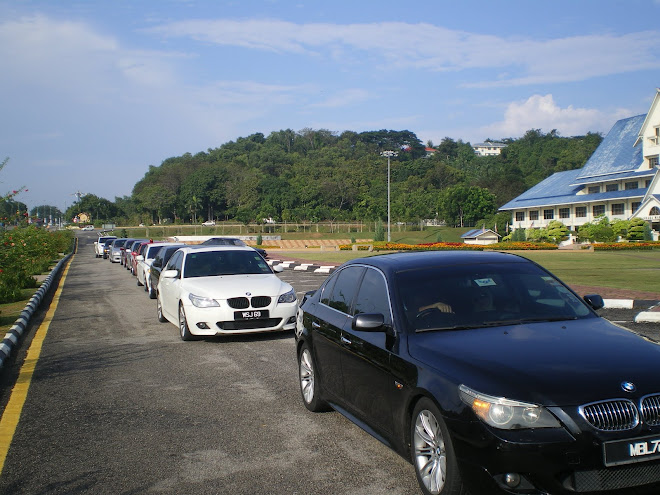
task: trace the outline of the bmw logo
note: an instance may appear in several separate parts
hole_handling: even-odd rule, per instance
[[[625,381],[621,383],[621,387],[623,391],[631,393],[635,391],[637,389],[636,388],[635,384],[629,381]]]
[[[251,296],[251,292],[246,292],[246,296],[249,296],[247,297]]]

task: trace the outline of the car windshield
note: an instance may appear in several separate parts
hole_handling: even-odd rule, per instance
[[[417,331],[466,329],[519,324],[533,322],[569,320],[595,316],[588,306],[554,277],[531,263],[500,263],[428,268],[399,272],[396,276],[396,285],[402,300],[404,314],[412,330]]]
[[[184,278],[229,275],[258,274],[271,274],[272,270],[260,255],[253,251],[206,251],[197,253],[193,252],[187,255],[183,274]]]
[[[243,246],[247,246],[242,240],[234,238],[211,238],[201,244],[206,245],[228,245]]]
[[[147,249],[145,259],[154,259],[157,254],[163,247],[164,246],[151,246]]]
[[[119,240],[115,240],[113,244],[114,247],[119,248],[123,246],[126,243],[127,239],[123,239]]]

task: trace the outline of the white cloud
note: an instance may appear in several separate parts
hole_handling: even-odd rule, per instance
[[[588,132],[607,132],[617,119],[632,116],[628,110],[616,110],[610,113],[595,109],[581,108],[576,108],[571,105],[565,108],[558,107],[550,93],[546,95],[533,95],[524,101],[509,103],[504,114],[504,120],[481,128],[479,131],[483,137],[497,138],[520,137],[527,131],[531,129],[540,129],[544,132],[549,132],[555,129],[563,136],[567,137],[586,134]]]
[[[510,38],[459,31],[424,23],[387,22],[368,24],[325,24],[321,23],[299,24],[277,20],[191,20],[164,24],[143,31],[167,38],[182,37],[207,43],[283,53],[331,56],[335,61],[358,62],[366,56],[382,68],[414,68],[432,71],[460,71],[470,69],[495,69],[501,74],[494,80],[483,80],[465,85],[470,87],[512,86],[552,82],[578,81],[600,76],[660,68],[660,54],[654,49],[659,31],[647,31],[622,35],[606,34],[585,35],[545,40],[535,40],[527,38]]]

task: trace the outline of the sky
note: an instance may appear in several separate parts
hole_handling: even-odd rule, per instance
[[[485,140],[522,137],[528,129],[553,130],[566,137],[598,132],[605,135],[618,119],[647,113],[660,81],[660,0],[553,0],[503,0],[495,3],[475,0],[123,0],[0,0],[0,160],[10,158],[0,173],[0,196],[24,186],[17,199],[32,207],[47,204],[63,210],[75,201],[77,192],[110,199],[127,196],[152,165],[159,166],[166,158],[207,151],[252,134],[304,128],[360,132],[384,129],[413,131],[423,143],[439,144],[445,137],[475,144]]]

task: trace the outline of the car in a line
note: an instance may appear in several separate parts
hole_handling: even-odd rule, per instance
[[[249,246],[242,240],[238,238],[228,237],[213,237],[202,242],[201,245],[215,245],[222,246],[220,245],[237,246],[247,246],[256,251],[265,259],[269,258],[266,249],[250,246]]]
[[[212,220],[208,220],[204,222],[203,221],[202,226],[214,226],[216,225],[215,221]]]
[[[157,319],[162,322],[168,321],[178,326],[181,339],[187,341],[206,336],[295,330],[298,303],[296,293],[291,285],[281,280],[275,273],[283,268],[271,268],[262,256],[249,247],[229,246],[191,246],[178,249],[172,256],[161,274],[157,289]]]
[[[106,241],[105,242],[102,249],[103,251],[103,256],[102,254],[103,259],[108,259],[110,256],[111,245],[115,238],[113,238]]]
[[[110,240],[113,240],[117,238],[116,236],[99,236],[97,240],[94,243],[95,258],[104,257],[104,251],[105,243]]]
[[[122,249],[127,241],[129,239],[123,238],[117,238],[110,243],[109,255],[108,257],[111,263],[120,263],[122,255]]]
[[[150,266],[148,279],[146,283],[148,295],[150,299],[156,299],[157,295],[157,291],[156,290],[159,282],[160,276],[171,256],[180,248],[186,245],[182,243],[170,243],[158,251],[155,256]]]
[[[94,226],[92,225],[86,225],[79,230],[84,231],[92,231],[94,230]]]
[[[660,493],[660,344],[608,321],[596,314],[604,302],[597,294],[580,297],[543,267],[516,254],[492,252],[435,251],[381,255],[348,261],[331,274],[317,290],[304,296],[297,316],[296,339],[299,385],[304,406],[314,412],[332,407],[413,463],[420,489],[424,494],[495,493],[524,494],[624,493],[627,488]]]
[[[151,241],[144,239],[138,239],[128,245],[125,251],[125,268],[131,272],[131,274],[135,275],[135,267],[136,265],[135,258],[141,245],[142,245]]]
[[[160,249],[166,246],[175,244],[176,243],[161,242],[145,243],[136,257],[137,264],[136,268],[137,286],[144,286],[145,291],[149,291],[149,282],[150,268],[152,263]],[[180,247],[179,243],[176,247]]]

